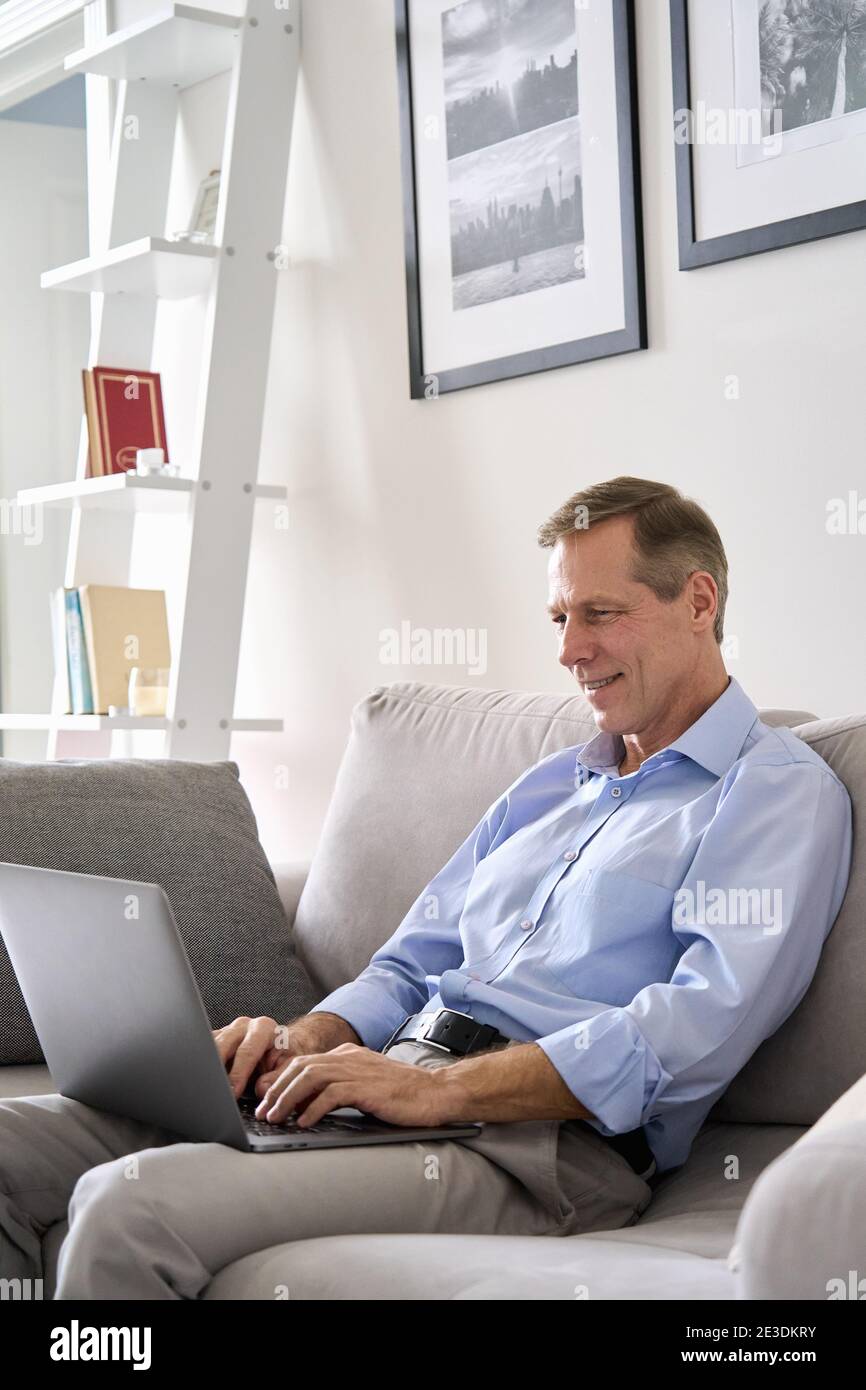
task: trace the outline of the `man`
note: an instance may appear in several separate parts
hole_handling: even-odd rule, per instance
[[[464,1119],[488,1121],[480,1135],[464,1140],[254,1156],[216,1145],[172,1143],[164,1133],[54,1096],[0,1103],[0,1242],[2,1273],[39,1275],[42,1236],[69,1211],[69,1230],[59,1255],[57,1298],[197,1298],[219,1269],[248,1253],[313,1236],[358,1232],[447,1231],[560,1235],[632,1224],[646,1208],[659,1175],[682,1164],[709,1109],[763,1040],[776,1030],[804,995],[845,892],[851,855],[851,810],[845,787],[819,757],[788,730],[767,728],[721,658],[728,567],[717,529],[699,506],[668,486],[625,477],[577,493],[540,529],[540,543],[550,549],[550,607],[562,664],[572,673],[592,708],[599,733],[585,745],[553,753],[518,778],[494,804],[359,977],[284,1028],[272,1019],[238,1019],[215,1036],[238,1096],[252,1083],[269,1122],[297,1113],[309,1125],[336,1106],[353,1105],[399,1125],[430,1125]]]

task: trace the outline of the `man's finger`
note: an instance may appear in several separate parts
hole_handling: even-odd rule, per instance
[[[250,1022],[249,1018],[243,1017],[235,1020],[223,1028],[214,1031],[215,1044],[220,1058],[224,1065],[231,1059],[239,1043],[243,1038]]]
[[[298,1127],[305,1128],[313,1126],[332,1110],[345,1106],[352,1106],[355,1102],[356,1091],[350,1082],[335,1082],[328,1085],[312,1099],[298,1118]],[[275,1116],[272,1122],[279,1123],[284,1116]],[[278,1102],[277,1112],[282,1102]]]
[[[273,1021],[269,1018],[261,1017],[250,1021],[243,1039],[237,1047],[229,1072],[229,1080],[236,1095],[241,1096],[259,1061],[270,1049],[273,1039]]]
[[[309,1056],[301,1056],[291,1060],[272,1083],[256,1110],[257,1117],[271,1119],[270,1112],[278,1102],[284,1102],[281,1115],[287,1115],[300,1106],[326,1084],[336,1079],[334,1060],[328,1053]]]
[[[320,1070],[313,1076],[308,1075],[311,1069],[306,1069],[289,1087],[285,1088],[266,1112],[265,1117],[268,1123],[279,1124],[296,1112],[299,1124],[309,1125],[309,1116],[314,1107],[318,1106],[321,1096],[327,1092],[333,1095],[337,1092],[354,1093],[354,1084],[346,1077],[326,1077]],[[348,1104],[348,1101],[338,1102],[331,1099],[321,1113],[325,1113],[338,1104]],[[304,1088],[302,1097],[296,1093],[299,1086]]]
[[[260,1101],[265,1095],[270,1087],[280,1074],[280,1070],[276,1069],[261,1073],[256,1079],[254,1086],[255,1093]]]
[[[295,1054],[287,1045],[282,1047],[272,1046],[261,1060],[261,1071],[272,1072],[276,1075]]]

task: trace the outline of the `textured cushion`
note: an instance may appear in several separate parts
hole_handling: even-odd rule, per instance
[[[254,815],[233,762],[205,764],[165,760],[96,760],[27,764],[0,760],[0,857],[1,861],[156,883],[168,896],[212,1025],[216,1027],[246,1012],[288,1019],[308,1009],[317,997],[297,957],[272,873],[258,839]],[[6,952],[0,942],[0,1064],[40,1062],[43,1058]]]
[[[323,830],[295,917],[298,950],[325,993],[355,977],[399,924],[414,899],[441,868],[491,804],[520,773],[556,749],[584,742],[598,732],[588,705],[581,696],[503,691],[397,682],[377,689],[353,710],[352,730]],[[788,725],[814,717],[806,712],[778,710],[761,712],[767,723]]]

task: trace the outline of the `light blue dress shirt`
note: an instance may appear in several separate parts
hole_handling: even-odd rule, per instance
[[[626,776],[618,775],[624,747],[621,737],[600,733],[584,745],[555,752],[516,778],[418,898],[401,924],[355,981],[335,990],[315,1007],[346,1018],[367,1046],[379,1051],[408,1015],[445,1006],[466,1013],[515,1039],[537,1042],[603,1135],[625,1133],[643,1125],[660,1171],[682,1165],[709,1110],[764,1039],[774,1033],[803,997],[845,893],[851,858],[851,809],[848,791],[819,755],[787,729],[768,727],[735,679],[685,734]]]

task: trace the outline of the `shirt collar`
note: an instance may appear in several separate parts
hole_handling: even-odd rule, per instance
[[[642,766],[675,760],[679,755],[688,757],[718,777],[722,777],[739,757],[747,735],[759,716],[758,711],[735,678],[731,677],[724,692],[683,734],[667,747],[653,755]],[[619,765],[625,754],[625,745],[622,736],[599,731],[577,755],[577,762],[592,772],[600,772],[613,777],[619,777]]]

